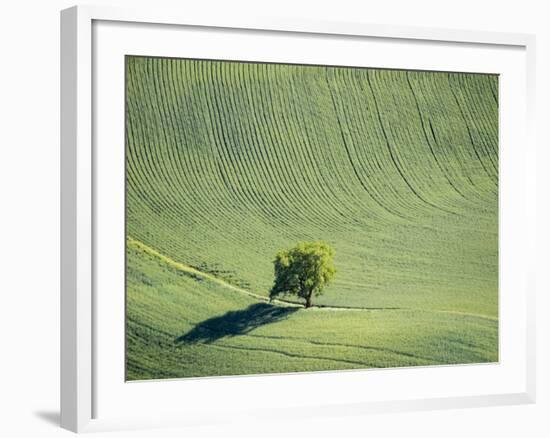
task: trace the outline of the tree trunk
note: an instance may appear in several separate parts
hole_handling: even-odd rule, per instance
[[[305,308],[307,308],[311,307],[312,304],[311,299],[311,292],[306,298]]]

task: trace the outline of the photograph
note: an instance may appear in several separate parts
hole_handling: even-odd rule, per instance
[[[391,69],[374,66],[322,65],[125,55],[125,373],[127,381],[476,364],[499,363],[499,74]]]

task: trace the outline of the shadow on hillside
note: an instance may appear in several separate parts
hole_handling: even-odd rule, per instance
[[[176,338],[175,343],[180,344],[211,343],[225,337],[230,337],[245,334],[258,327],[283,320],[300,308],[296,307],[282,307],[264,303],[256,303],[242,310],[230,311],[222,315],[208,319],[199,323],[190,331],[183,335]]]

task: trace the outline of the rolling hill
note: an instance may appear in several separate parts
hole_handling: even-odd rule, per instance
[[[127,379],[143,379],[498,361],[498,76],[489,75],[137,57],[126,57],[127,290]],[[277,251],[305,240],[324,240],[336,250],[337,277],[313,309],[304,310],[290,302],[266,302],[273,279],[273,257]]]

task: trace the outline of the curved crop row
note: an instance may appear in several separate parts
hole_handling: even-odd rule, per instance
[[[422,72],[135,57],[127,57],[127,234],[171,258],[210,273],[260,294],[267,294],[272,282],[272,258],[276,251],[302,240],[325,240],[336,248],[338,276],[321,303],[369,307],[419,303],[436,308],[496,315],[498,252],[498,80],[496,76],[433,72]]]

